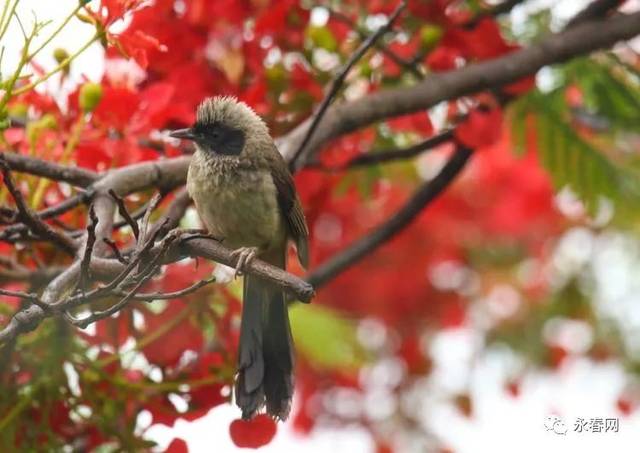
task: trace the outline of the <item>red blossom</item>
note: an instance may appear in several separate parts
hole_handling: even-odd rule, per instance
[[[143,348],[143,352],[149,361],[155,364],[163,366],[170,366],[176,364],[184,352],[188,350],[195,351],[201,351],[203,343],[203,335],[201,330],[195,325],[193,320],[187,317],[179,323],[174,325],[170,328],[157,340],[149,344]],[[166,329],[166,325],[172,324],[171,321],[181,314],[183,310],[187,310],[184,304],[177,300],[169,302],[167,306],[161,313],[154,315],[149,313],[145,316],[146,328],[146,332],[153,332],[159,329]],[[171,349],[165,346],[171,344]]]
[[[488,110],[484,109],[475,109],[470,112],[465,120],[456,127],[456,137],[461,143],[470,148],[474,149],[483,148],[496,142],[501,137],[502,131],[502,123],[503,117],[501,109],[496,107]]]
[[[510,379],[506,384],[505,388],[507,392],[510,396],[514,398],[518,398],[520,396],[522,384],[520,380],[521,379]]]
[[[430,118],[426,112],[420,112],[418,113],[405,115],[394,118],[388,121],[387,123],[394,131],[403,132],[416,132],[426,136],[431,135],[433,131],[433,127]]]
[[[506,93],[513,96],[521,95],[535,88],[535,76],[530,76],[519,80],[518,81],[505,86],[502,90]]]
[[[461,56],[460,51],[450,46],[440,45],[427,56],[426,63],[433,71],[444,71],[456,68],[456,63]]]
[[[453,0],[409,0],[407,9],[414,15],[427,21],[439,23],[448,22],[447,13],[448,6],[453,3]]]
[[[276,434],[277,428],[275,421],[263,413],[250,420],[243,420],[239,419],[235,420],[230,424],[229,431],[231,438],[236,446],[247,448],[258,448],[270,442]]]
[[[148,50],[155,50],[163,52],[167,50],[166,46],[164,46],[154,37],[140,30],[136,30],[133,34],[127,34],[120,36],[111,36],[111,40],[118,49],[122,51],[125,56],[131,57],[145,70],[148,66]]]
[[[168,130],[193,124],[197,104],[208,95],[231,94],[251,105],[268,123],[274,136],[287,132],[306,119],[325,92],[332,73],[315,64],[315,50],[307,42],[310,12],[306,3],[295,0],[210,0],[176,1],[103,0],[91,15],[107,31],[106,76],[97,83],[103,94],[94,111],[86,112],[79,106],[79,89],[72,90],[66,99],[43,90],[31,90],[9,101],[10,116],[27,120],[28,127],[14,126],[2,131],[8,149],[18,153],[98,171],[183,154],[183,150],[165,142],[162,152],[143,145]],[[464,172],[402,232],[320,289],[315,303],[332,307],[353,326],[358,339],[363,317],[384,325],[383,345],[369,352],[372,362],[392,354],[407,365],[392,392],[400,399],[415,380],[428,377],[432,370],[425,334],[470,325],[466,279],[457,288],[437,288],[432,270],[452,261],[470,272],[481,285],[505,278],[506,271],[482,262],[482,252],[506,243],[522,254],[517,263],[542,262],[517,289],[535,303],[550,294],[544,263],[556,238],[568,225],[554,207],[554,187],[538,161],[535,118],[526,117],[525,155],[516,158],[502,109],[482,94],[454,134],[457,142],[478,151]],[[25,420],[45,421],[62,442],[80,444],[89,449],[114,441],[121,427],[132,426],[141,410],[150,411],[153,422],[172,426],[177,419],[193,420],[231,399],[228,391],[236,364],[241,304],[238,286],[211,285],[190,296],[149,305],[141,303],[95,324],[95,333],[79,332],[81,340],[55,358],[73,363],[80,377],[81,395],[73,403],[91,406],[95,418],[78,422],[65,395],[45,393],[67,389],[66,377],[46,376],[53,380],[15,420],[27,427]],[[306,169],[294,175],[310,229],[312,270],[388,220],[434,175],[454,150],[453,142],[400,164],[329,172]],[[471,9],[466,2],[447,0],[411,0],[395,25],[401,37],[386,36],[384,46],[405,60],[419,59],[433,72],[453,70],[462,65],[498,57],[519,48],[506,40],[496,19],[486,17],[470,28]],[[434,128],[426,111],[383,119],[376,126],[358,130],[330,141],[317,157],[321,165],[338,169],[355,157],[433,134]],[[338,388],[359,393],[364,385],[358,362],[349,368],[323,369],[314,366],[314,358],[299,354],[296,375],[296,407],[291,419],[295,430],[308,434],[320,420],[337,418],[324,404],[326,394]],[[69,341],[68,328],[52,322],[44,329],[25,339],[29,354],[17,354],[8,376],[12,385],[38,385],[45,340]],[[408,70],[377,48],[366,55],[345,82],[363,82],[363,92],[404,85]],[[211,274],[213,265],[207,260],[167,265],[142,291],[178,291]],[[251,421],[234,420],[228,429],[237,447],[257,448],[270,442],[277,432],[276,422],[262,414]],[[38,241],[19,249],[0,242],[0,256],[15,256],[27,272],[37,271],[41,261],[63,268],[71,262],[51,247]],[[48,181],[39,201],[37,178],[17,176],[27,199],[37,211],[62,202],[74,189]],[[370,14],[388,14],[396,8],[399,0],[360,0],[339,6],[352,21],[365,25]],[[331,14],[326,26],[337,42],[335,53],[342,63],[359,43],[356,32]],[[121,347],[134,340],[162,382],[120,360]],[[58,217],[77,236],[86,229],[86,205]],[[365,418],[354,420],[369,429],[380,453],[392,451],[393,439],[381,438],[378,426]],[[535,88],[534,75],[499,88],[513,97]],[[569,354],[559,346],[547,347],[544,365],[560,368]],[[571,84],[564,90],[567,107],[581,107],[588,92]],[[614,345],[595,343],[588,355],[597,361],[616,357]],[[460,393],[451,402],[467,418],[474,413],[470,394]],[[15,298],[2,298],[1,323],[8,323],[13,310],[25,303]],[[455,124],[463,112],[463,103],[449,101],[444,126]],[[637,405],[633,397],[624,393],[615,403],[620,414],[630,415]],[[505,382],[505,391],[515,399],[522,391],[521,375]],[[5,283],[3,289],[41,291],[40,282]],[[189,402],[185,412],[177,412],[163,385]],[[177,453],[188,451],[186,440],[175,438],[166,451]],[[113,234],[123,250],[131,246],[132,236],[122,231]],[[150,194],[135,193],[126,200],[139,206]],[[14,272],[9,261],[0,263],[1,279]],[[83,348],[97,351],[97,359],[88,367]],[[77,144],[69,141],[76,124],[83,124]],[[17,429],[16,446],[27,437],[27,429]],[[103,309],[114,301],[105,299],[87,308]],[[153,216],[164,210],[174,195],[169,194]],[[0,199],[12,208],[11,198],[0,190]],[[35,76],[44,72],[36,62],[30,66]],[[44,429],[34,435],[40,443],[46,441]],[[389,426],[396,429],[399,418],[391,417]],[[45,118],[47,125],[38,131],[36,125]],[[118,430],[110,429],[116,413]]]
[[[616,407],[619,413],[626,417],[632,414],[636,409],[637,405],[636,401],[628,395],[621,395],[616,401]]]
[[[189,451],[186,441],[182,439],[178,438],[174,438],[165,451],[165,453],[188,453]]]

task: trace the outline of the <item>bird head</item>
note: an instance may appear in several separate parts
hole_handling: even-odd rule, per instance
[[[176,138],[191,140],[196,143],[198,150],[208,155],[234,157],[240,156],[246,149],[251,148],[246,146],[248,142],[259,140],[270,137],[267,127],[260,117],[246,104],[233,97],[223,96],[218,96],[205,99],[198,107],[196,121],[192,127],[173,131],[170,136]]]

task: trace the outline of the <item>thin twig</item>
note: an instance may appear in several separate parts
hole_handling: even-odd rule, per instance
[[[155,233],[159,228],[158,237],[163,237],[171,230],[178,227],[180,222],[191,203],[191,199],[187,190],[183,187],[175,193],[175,196],[160,219],[153,224],[150,228],[151,234]]]
[[[150,219],[151,215],[158,205],[161,200],[161,195],[157,192],[150,201],[144,216],[142,222],[140,233],[140,238],[139,242],[145,241],[150,232],[149,229]]]
[[[619,14],[602,21],[581,23],[562,32],[549,35],[530,45],[493,59],[470,64],[458,69],[429,75],[423,80],[412,85],[379,90],[357,99],[331,106],[304,150],[305,157],[309,157],[319,151],[328,141],[384,119],[428,109],[441,102],[504,86],[533,74],[543,67],[563,62],[580,55],[584,55],[600,49],[609,47],[620,41],[631,39],[640,33],[640,11],[628,14]],[[279,149],[287,161],[293,156],[307,132],[311,118],[298,126],[283,139],[278,141]]]
[[[441,133],[409,147],[405,148],[383,150],[362,154],[351,159],[344,164],[334,167],[330,167],[313,164],[308,164],[306,168],[317,168],[327,171],[340,171],[372,165],[386,163],[399,160],[410,159],[430,150],[432,150],[438,146],[451,141],[454,136],[454,129],[449,129]]]
[[[45,311],[50,309],[50,306],[48,305],[40,299],[38,297],[35,293],[28,293],[20,291],[7,290],[0,288],[0,294],[5,296],[18,298],[34,304],[45,310]]]
[[[402,58],[381,42],[377,42],[373,45],[394,62],[395,64],[408,70],[415,76],[420,79],[421,79],[425,76],[420,70],[416,63]],[[367,39],[369,35],[353,20],[349,16],[326,5],[322,5],[329,13],[333,17],[348,26],[358,34],[359,38],[363,40]]]
[[[167,300],[179,298],[192,294],[201,288],[217,281],[215,277],[211,277],[207,279],[201,280],[190,286],[181,290],[164,293],[159,292],[153,293],[143,293],[134,295],[132,299],[136,300],[150,301],[159,300]],[[117,293],[121,295],[125,295],[125,293]]]
[[[311,124],[298,148],[289,163],[290,168],[293,170],[297,169],[296,165],[306,146],[308,144],[321,120],[343,84],[350,70],[364,55],[375,43],[378,39],[388,32],[397,18],[406,6],[406,0],[402,0],[393,12],[385,25],[380,27],[377,31],[369,36],[357,49],[338,72],[336,76],[332,81],[328,92],[322,101],[312,120]]]
[[[150,200],[146,202],[129,215],[136,222],[143,217],[147,210],[149,205]],[[126,225],[130,225],[127,220],[124,219],[114,223],[113,227],[114,231],[117,230]],[[164,198],[168,193],[168,192],[162,190],[161,195]]]
[[[118,195],[116,193],[113,189],[109,189],[108,193],[115,201],[118,207],[119,214],[122,216],[125,221],[131,228],[135,237],[138,241],[140,234],[139,227],[136,221],[132,218],[127,209],[124,203],[124,199]]]
[[[15,201],[18,212],[18,217],[36,234],[50,240],[71,256],[75,256],[76,248],[74,242],[69,238],[63,234],[58,232],[38,218],[36,213],[27,205],[20,190],[16,186],[11,174],[10,168],[3,155],[0,155],[0,169],[2,173],[4,182]]]
[[[74,325],[83,329],[92,323],[110,316],[125,308],[134,297],[139,289],[152,277],[156,270],[161,264],[160,260],[164,255],[173,241],[177,239],[177,235],[170,235],[165,240],[160,251],[143,271],[140,273],[139,280],[131,290],[118,302],[104,311],[95,312],[82,319],[74,319],[71,315],[67,315],[66,319]]]
[[[331,258],[313,271],[306,280],[316,288],[323,285],[357,262],[373,250],[390,239],[412,222],[423,209],[448,187],[465,166],[472,154],[472,150],[459,145],[456,151],[437,176],[418,189],[405,205],[386,221],[370,233],[353,243],[344,250]]]
[[[31,300],[32,298],[37,297],[36,295],[32,293],[28,293],[20,291],[8,290],[0,288],[0,295],[1,295],[18,298],[27,300]]]
[[[37,216],[42,220],[46,220],[65,213],[78,206],[89,201],[92,196],[92,192],[87,190],[66,199],[61,202],[57,205],[49,207],[37,212]],[[4,238],[8,238],[13,235],[28,231],[28,226],[21,224],[15,224],[3,229],[0,233],[0,241]]]
[[[132,279],[131,273],[146,255],[153,247],[155,242],[155,236],[151,236],[150,240],[145,243],[140,250],[136,251],[130,260],[119,274],[105,286],[101,286],[85,294],[69,298],[61,303],[56,303],[55,305],[63,305],[73,307],[87,303],[93,300],[108,297],[112,291],[116,289],[127,281]]]
[[[470,20],[464,24],[464,28],[472,28],[476,26],[482,19],[489,17],[496,17],[505,14],[509,13],[513,8],[525,0],[506,0],[493,6],[485,10],[481,11],[477,14]]]
[[[114,256],[120,263],[124,264],[128,264],[128,262],[121,253],[117,245],[114,241],[109,238],[103,238],[103,242],[107,244],[111,249],[113,252]]]
[[[90,278],[90,271],[91,263],[90,263],[96,239],[96,228],[99,222],[99,220],[95,212],[94,206],[92,205],[89,210],[89,217],[90,221],[87,227],[87,237],[83,256],[80,265],[80,275],[76,289],[78,289],[84,294],[86,291]]]

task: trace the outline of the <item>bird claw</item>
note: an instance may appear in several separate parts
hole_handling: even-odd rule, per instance
[[[232,252],[231,255],[234,257],[239,257],[234,271],[233,277],[234,279],[243,274],[245,269],[253,260],[256,256],[258,251],[257,247],[240,247]]]

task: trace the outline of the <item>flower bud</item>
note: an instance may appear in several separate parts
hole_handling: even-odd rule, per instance
[[[69,56],[68,52],[63,48],[56,48],[53,52],[53,54],[54,58],[58,64],[60,64],[68,58]]]
[[[86,113],[91,112],[96,108],[102,97],[103,93],[102,86],[99,84],[91,82],[87,82],[80,88],[79,97],[79,104],[81,109]]]
[[[429,51],[436,47],[442,37],[443,33],[443,29],[436,25],[428,24],[421,27],[420,32],[420,37],[421,47],[425,50]]]

